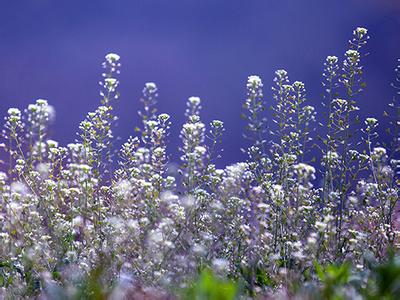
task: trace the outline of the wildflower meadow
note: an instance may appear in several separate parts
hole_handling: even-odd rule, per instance
[[[121,137],[124,141],[119,150],[115,145],[114,127],[117,120],[114,108],[119,97],[119,75],[123,58],[112,52],[105,56],[98,107],[77,125],[77,139],[66,145],[59,144],[49,133],[56,109],[46,100],[40,98],[26,108],[9,108],[3,123],[0,148],[0,298],[9,299],[265,299],[400,299],[400,218],[399,214],[400,170],[400,66],[393,73],[393,101],[379,113],[390,122],[389,128],[380,128],[380,120],[372,117],[361,119],[358,112],[363,109],[363,91],[366,87],[363,62],[368,52],[368,30],[359,26],[353,32],[344,55],[327,56],[322,68],[321,102],[325,105],[320,112],[310,105],[305,84],[292,78],[285,69],[276,70],[273,82],[265,82],[255,74],[243,80],[243,119],[246,125],[240,135],[249,142],[244,161],[218,168],[215,164],[224,153],[224,121],[219,119],[207,124],[202,120],[202,106],[208,103],[195,96],[187,97],[185,121],[181,129],[179,146],[169,143],[172,118],[157,109],[159,90],[154,82],[145,83],[141,99],[140,121],[130,137]],[[180,152],[179,167],[173,168],[169,149]],[[266,118],[266,110],[272,111],[272,118]]]

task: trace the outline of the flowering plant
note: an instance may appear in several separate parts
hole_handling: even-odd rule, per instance
[[[291,82],[285,69],[276,71],[273,86],[272,119],[269,123],[263,114],[266,110],[262,79],[255,75],[248,77],[243,116],[247,123],[244,136],[251,142],[247,160],[218,169],[214,161],[221,153],[221,141],[225,129],[222,121],[214,119],[208,127],[201,119],[201,98],[191,97],[187,100],[186,121],[181,130],[181,164],[177,173],[171,172],[167,150],[171,116],[157,113],[158,88],[153,82],[145,83],[142,100],[143,110],[138,113],[142,121],[135,135],[128,138],[116,155],[113,150],[114,102],[118,97],[120,58],[117,54],[106,54],[101,89],[101,105],[80,123],[77,141],[64,147],[49,137],[48,127],[54,117],[54,109],[44,100],[40,99],[23,111],[12,107],[8,111],[2,133],[1,154],[4,172],[0,172],[0,295],[11,298],[28,297],[39,295],[50,297],[55,290],[64,287],[67,297],[79,297],[83,279],[97,277],[101,292],[116,299],[138,284],[169,289],[175,286],[184,287],[203,269],[211,268],[216,276],[233,278],[243,283],[244,289],[249,295],[268,293],[275,289],[291,289],[294,282],[317,281],[322,278],[320,265],[351,262],[356,269],[367,270],[368,257],[374,257],[379,262],[385,261],[390,251],[397,251],[400,246],[400,234],[396,211],[398,207],[399,191],[400,110],[398,93],[391,105],[394,142],[390,145],[379,143],[377,129],[379,122],[374,117],[358,123],[358,104],[364,87],[362,62],[365,55],[363,51],[369,37],[365,28],[356,28],[342,62],[335,56],[328,56],[324,65],[323,79],[326,120],[318,116],[325,133],[317,135],[313,129],[317,120],[316,110],[308,102],[305,84],[299,81]],[[321,151],[316,162],[309,161],[309,148],[314,145]],[[397,67],[395,87],[399,89],[400,73]],[[322,184],[316,183],[316,178],[322,178]],[[89,288],[88,295],[97,291]]]

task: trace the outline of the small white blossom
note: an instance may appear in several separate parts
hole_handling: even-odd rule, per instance
[[[120,60],[120,56],[118,54],[112,53],[110,53],[106,55],[105,58],[109,63],[119,62],[118,61]]]

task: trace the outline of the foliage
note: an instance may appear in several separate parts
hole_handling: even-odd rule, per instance
[[[190,288],[187,289],[184,298],[187,299],[206,300],[233,300],[237,294],[239,287],[235,282],[231,281],[222,280],[217,277],[209,270],[203,270],[199,277]]]

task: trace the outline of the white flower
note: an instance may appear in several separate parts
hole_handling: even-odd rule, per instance
[[[191,133],[195,131],[197,128],[198,127],[194,124],[190,123],[185,123],[183,126],[183,130],[187,132],[187,133]]]
[[[347,105],[348,101],[343,99],[334,99],[333,102],[338,104],[339,106],[343,106]]]
[[[166,191],[161,194],[161,200],[168,203],[175,202],[179,199],[179,197],[171,192],[172,191]]]
[[[7,118],[8,122],[13,123],[18,123],[21,119],[21,111],[19,109],[15,108],[10,108],[9,110],[8,108],[8,113],[9,117]]]
[[[166,114],[167,113],[163,113],[158,116],[159,121],[165,122],[169,120],[170,119],[170,115]]]
[[[128,220],[127,224],[128,228],[138,233],[140,229],[139,222],[136,220],[135,220],[132,219]]]
[[[165,149],[161,147],[158,147],[153,150],[153,155],[156,157],[163,157],[165,153]]]
[[[256,75],[252,75],[248,77],[247,86],[249,88],[257,89],[262,87],[263,85],[262,81],[260,77]]]
[[[158,124],[158,122],[153,120],[150,120],[146,122],[146,125],[151,128],[155,128]]]
[[[184,197],[180,200],[183,207],[184,206],[186,208],[190,208],[194,206],[196,201],[196,200],[193,196],[189,195],[185,197]]]
[[[156,90],[157,88],[156,84],[153,82],[146,82],[145,84],[145,88],[148,90]]]
[[[346,51],[345,55],[347,58],[354,59],[359,59],[360,55],[358,51],[356,50],[355,50],[350,49]]]
[[[17,108],[9,108],[8,110],[8,114],[12,116],[17,116],[21,115],[21,113],[19,109]]]
[[[203,246],[199,244],[195,243],[192,247],[192,251],[197,255],[200,255],[201,256],[206,254],[207,252],[204,246]]]
[[[320,231],[322,231],[326,228],[327,224],[323,222],[317,221],[316,220],[315,225],[319,230]]]
[[[275,71],[275,75],[279,78],[285,78],[287,75],[287,71],[282,69]]]
[[[77,188],[69,188],[68,191],[70,194],[77,194],[77,195],[81,193],[79,189]]]
[[[51,190],[52,190],[56,187],[56,183],[52,180],[48,179],[44,181],[46,182],[45,183],[47,187]]]
[[[24,183],[17,181],[11,183],[11,187],[10,187],[12,192],[15,193],[24,195],[25,194],[28,192],[28,188]]]
[[[256,206],[263,212],[268,212],[270,209],[270,205],[269,205],[265,203],[260,203]]]
[[[66,146],[71,150],[69,151],[77,152],[81,151],[81,150],[83,147],[83,145],[79,143],[70,143]]]
[[[357,27],[354,32],[354,34],[358,36],[358,37],[362,39],[365,35],[367,35],[368,30],[365,28],[361,27]]]
[[[368,125],[374,125],[379,121],[375,118],[369,117],[370,118],[366,118],[365,124]]]
[[[278,184],[274,184],[273,186],[272,184],[272,192],[275,197],[279,197],[279,198],[283,196],[284,191],[282,186]]]
[[[297,174],[297,175],[302,177],[304,176],[309,177],[314,175],[316,171],[315,172],[315,168],[307,164],[303,163],[299,163],[299,164],[294,165],[294,167],[293,167]]]
[[[213,269],[217,272],[222,272],[227,270],[229,262],[225,259],[223,259],[217,258],[212,261],[212,265]]]
[[[161,231],[159,230],[152,230],[149,235],[149,241],[156,244],[161,243],[164,239]]]
[[[338,62],[338,57],[336,56],[327,56],[326,60],[328,64],[334,65],[335,64]]]
[[[91,171],[92,167],[86,164],[80,164],[82,165],[78,165],[78,168],[84,172],[88,173],[89,172]]]
[[[128,197],[129,194],[132,189],[132,186],[129,180],[123,179],[116,184],[115,189],[117,196],[122,197]]]
[[[31,112],[36,112],[38,110],[38,106],[35,104],[29,104],[27,110]]]
[[[256,186],[252,188],[252,192],[254,192],[254,194],[259,195],[263,192],[263,188],[260,186]]]
[[[326,157],[330,160],[334,160],[339,158],[339,156],[337,152],[332,151],[328,151],[326,155]]]
[[[314,236],[316,235],[310,235],[307,239],[307,244],[310,246],[315,245],[317,241],[316,237]]]
[[[47,140],[46,142],[49,148],[53,148],[58,147],[58,142],[53,140]]]
[[[293,89],[292,85],[288,84],[284,84],[283,86],[282,84],[282,88],[287,91],[288,91],[288,92],[293,90]]]
[[[214,120],[211,122],[211,126],[217,128],[223,127],[223,123],[224,124],[222,121],[218,120]]]
[[[3,172],[0,171],[0,182],[3,182],[7,180],[7,174]]]
[[[357,204],[358,202],[358,201],[357,197],[353,196],[349,196],[348,198],[349,202],[353,204]]]
[[[299,81],[295,81],[293,84],[293,87],[297,89],[304,89],[305,85],[303,82]]]
[[[48,104],[47,100],[43,99],[37,99],[36,101],[36,105],[41,106],[47,106]]]
[[[104,81],[105,82],[107,86],[113,86],[117,83],[117,79],[113,78],[105,78]]]
[[[222,169],[216,169],[215,172],[216,175],[221,177],[222,175],[223,177],[224,171],[223,169]]]
[[[205,147],[201,146],[196,146],[195,148],[195,152],[197,152],[200,156],[201,154],[201,156],[206,154],[207,151]]]
[[[80,216],[75,216],[77,217],[73,218],[72,223],[72,225],[74,228],[82,226],[83,222],[83,218]]]
[[[373,150],[373,151],[372,155],[377,158],[381,158],[385,156],[386,154],[387,153],[385,148],[381,147],[375,147]]]
[[[189,97],[188,101],[193,105],[197,106],[198,105],[201,103],[201,99],[198,97],[197,97],[191,96],[193,97]]]
[[[106,60],[110,63],[118,62],[120,60],[120,56],[118,54],[112,53],[110,53],[105,56]]]

